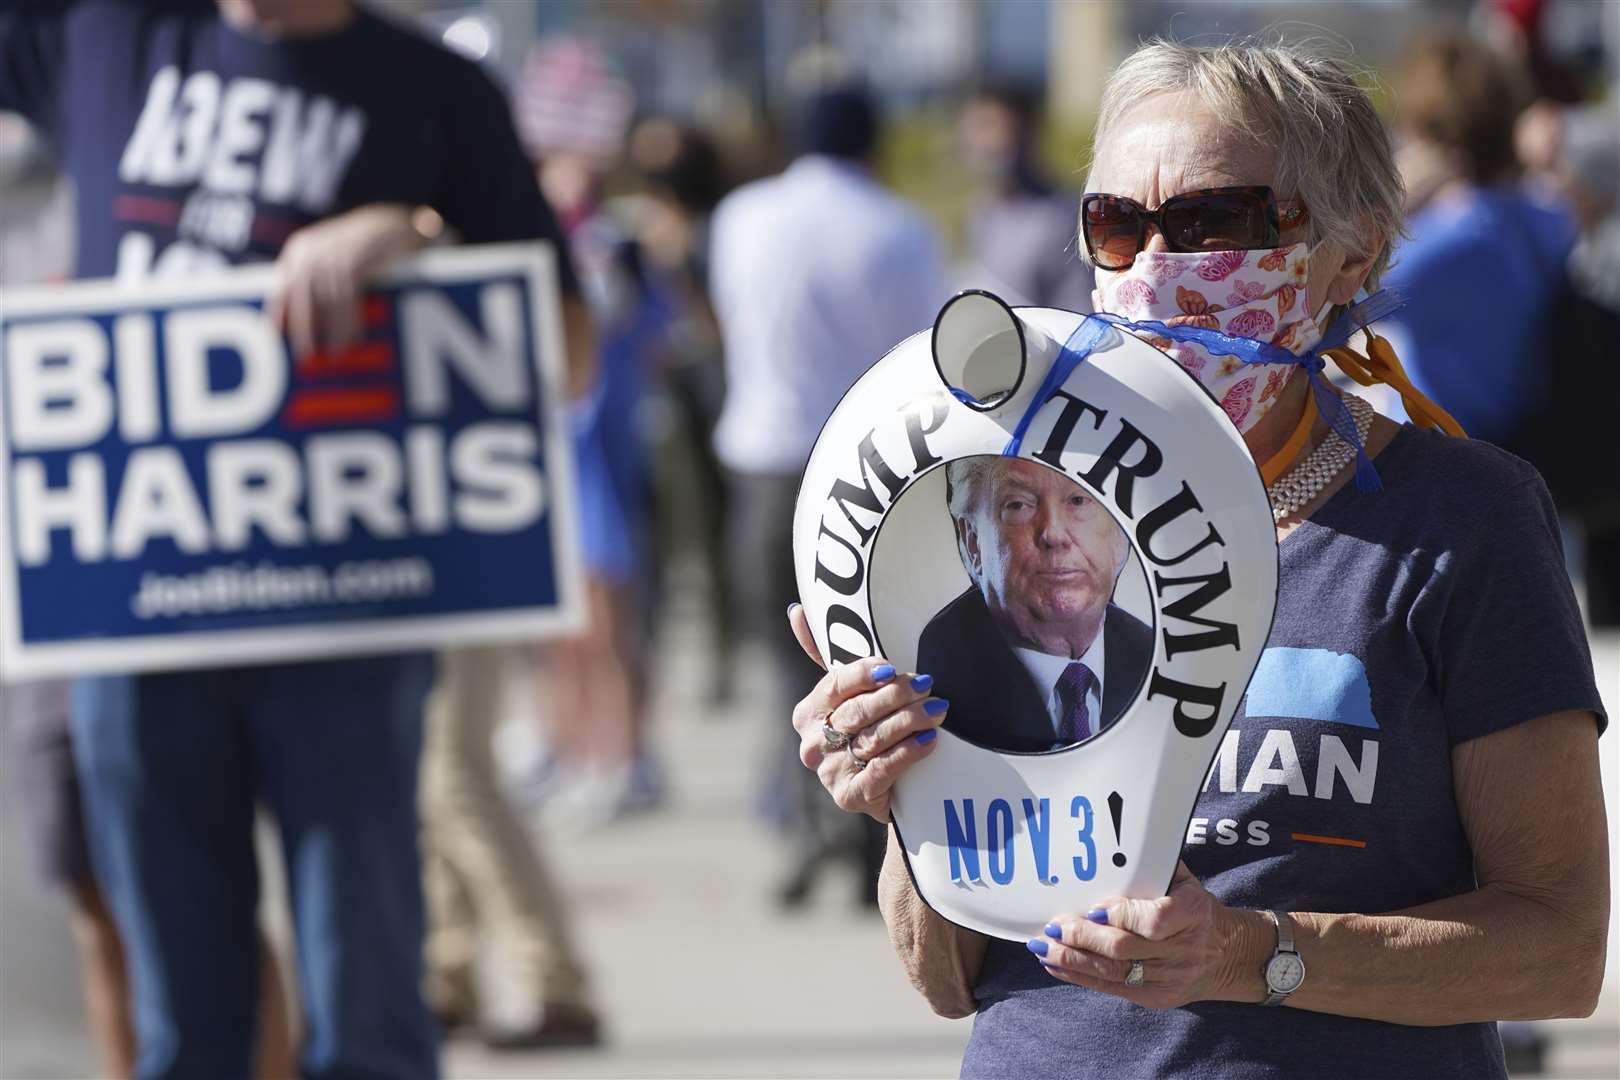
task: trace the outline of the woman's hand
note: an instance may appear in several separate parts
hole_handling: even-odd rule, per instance
[[[417,210],[401,204],[378,204],[363,206],[301,228],[289,236],[275,264],[274,280],[265,307],[267,316],[291,340],[296,355],[302,356],[318,351],[339,352],[357,343],[362,333],[360,303],[363,287],[392,261],[422,248],[429,238],[417,225]]]
[[[1045,937],[1030,940],[1029,946],[1055,978],[1152,1008],[1171,1008],[1202,1000],[1260,1000],[1259,964],[1242,980],[1241,962],[1253,953],[1254,917],[1265,919],[1264,914],[1228,909],[1207,892],[1184,863],[1179,863],[1168,894],[1156,900],[1110,898],[1085,913],[1059,916],[1045,928]],[[1124,985],[1133,961],[1144,963],[1141,987]]]
[[[793,724],[801,739],[801,761],[814,771],[842,810],[867,814],[885,824],[889,818],[890,792],[897,777],[932,751],[947,704],[928,695],[933,679],[927,675],[904,676],[879,658],[867,658],[831,669],[793,711]],[[794,604],[788,617],[801,647],[819,665],[826,667],[817,649],[802,605]],[[824,724],[851,737],[848,747],[836,750],[828,744]]]

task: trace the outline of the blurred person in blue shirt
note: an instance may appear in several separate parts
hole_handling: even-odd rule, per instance
[[[527,149],[538,162],[538,185],[558,213],[598,330],[595,378],[585,394],[571,404],[569,417],[576,457],[576,485],[587,582],[589,628],[576,638],[548,642],[540,648],[540,691],[548,757],[539,791],[557,816],[598,823],[658,805],[664,781],[645,737],[647,648],[645,619],[649,487],[642,410],[650,356],[663,342],[673,316],[670,302],[647,271],[633,236],[604,199],[604,181],[623,155],[634,101],[631,88],[597,46],[569,38],[552,38],[532,49],[515,92],[516,117]]]
[[[1458,36],[1421,41],[1403,56],[1394,81],[1399,162],[1408,191],[1407,239],[1396,247],[1385,287],[1411,301],[1385,325],[1415,385],[1452,414],[1474,438],[1510,443],[1536,406],[1545,384],[1540,337],[1550,305],[1565,280],[1567,260],[1576,242],[1576,223],[1566,207],[1536,198],[1522,186],[1514,145],[1514,123],[1527,100],[1521,73],[1506,59],[1479,42]]]

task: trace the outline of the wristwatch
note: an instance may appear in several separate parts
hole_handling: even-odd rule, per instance
[[[1269,996],[1261,1003],[1266,1006],[1278,1006],[1302,985],[1305,975],[1305,965],[1295,946],[1292,920],[1287,913],[1273,910],[1267,912],[1277,929],[1277,944],[1273,955],[1265,967],[1264,974]]]

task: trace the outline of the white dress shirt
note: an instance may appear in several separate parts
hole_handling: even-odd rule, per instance
[[[715,436],[716,454],[729,469],[753,473],[799,473],[826,418],[853,382],[895,344],[917,331],[929,328],[945,298],[939,240],[921,215],[855,165],[822,155],[801,156],[782,174],[746,185],[726,197],[714,213],[711,237],[711,293],[724,341],[728,392]]]
[[[1015,648],[1015,653],[1033,679],[1037,689],[1043,689],[1055,738],[1059,733],[1064,714],[1064,704],[1057,690],[1057,682],[1074,659],[1067,656],[1059,656],[1022,648]],[[1105,634],[1100,628],[1091,645],[1079,660],[1094,674],[1094,680],[1086,695],[1091,735],[1098,734],[1102,725],[1102,699],[1105,656]]]

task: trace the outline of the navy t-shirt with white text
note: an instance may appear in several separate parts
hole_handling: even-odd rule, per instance
[[[1282,542],[1276,615],[1268,643],[1193,811],[1183,849],[1183,860],[1217,899],[1236,908],[1383,914],[1469,892],[1477,887],[1471,850],[1454,793],[1452,753],[1459,744],[1561,710],[1590,710],[1604,720],[1581,618],[1565,571],[1553,504],[1533,467],[1487,444],[1406,426],[1375,460],[1385,490],[1364,494],[1349,484]],[[1420,1028],[1283,1007],[1209,1002],[1157,1011],[1056,981],[1020,943],[992,940],[974,994],[980,1005],[962,1068],[966,1077],[1165,1078],[1224,1080],[1487,1080],[1506,1077],[1495,1023]]]
[[[346,26],[325,36],[271,41],[245,34],[222,21],[213,5],[85,0],[72,5],[23,4],[0,15],[0,108],[21,112],[42,130],[77,187],[78,277],[170,277],[274,257],[293,230],[348,209],[381,202],[433,206],[468,244],[548,238],[556,247],[563,290],[576,291],[567,251],[517,138],[504,94],[476,64],[359,8]]]

